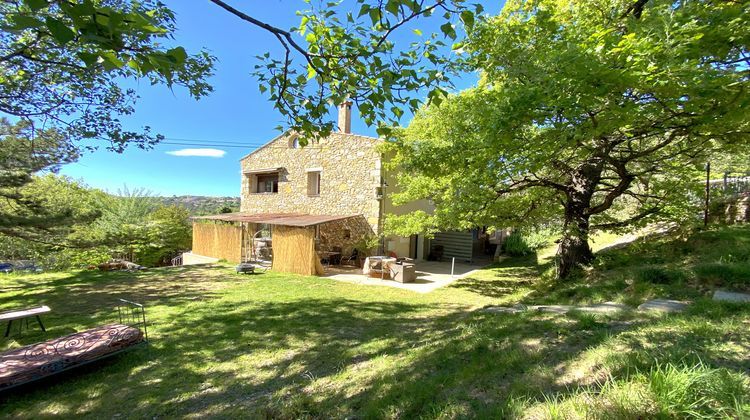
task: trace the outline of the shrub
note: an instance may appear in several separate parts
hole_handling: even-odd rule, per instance
[[[746,263],[705,263],[694,266],[694,271],[698,279],[702,281],[726,286],[740,284],[750,284],[750,264]]]
[[[505,253],[511,256],[523,256],[528,255],[532,251],[525,239],[523,235],[519,232],[515,231],[508,236],[503,244],[503,249]]]
[[[684,280],[685,276],[683,272],[678,270],[669,269],[661,267],[646,267],[636,271],[636,279],[641,282],[655,284],[671,284],[680,282]]]

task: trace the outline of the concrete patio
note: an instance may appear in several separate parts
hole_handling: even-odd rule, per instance
[[[352,267],[326,267],[326,273],[325,277],[340,281],[366,285],[395,287],[421,293],[427,293],[456,281],[489,264],[490,260],[482,260],[470,263],[456,261],[452,277],[451,273],[451,262],[423,261],[416,262],[416,271],[417,281],[410,283],[402,283],[392,280],[375,278],[363,275],[361,269]]]

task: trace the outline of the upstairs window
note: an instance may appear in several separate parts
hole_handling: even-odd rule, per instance
[[[257,193],[278,193],[278,173],[273,174],[266,174],[257,176]]]
[[[317,171],[307,172],[307,192],[308,196],[316,196],[320,195],[321,177],[321,172]]]

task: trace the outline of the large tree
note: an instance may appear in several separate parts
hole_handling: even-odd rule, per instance
[[[696,181],[695,173],[713,153],[727,153],[747,146],[750,135],[750,53],[750,1],[593,0],[532,0],[508,2],[499,16],[477,23],[463,46],[466,68],[482,73],[478,86],[450,97],[441,104],[425,107],[393,143],[394,164],[406,169],[397,199],[403,201],[425,198],[433,200],[437,210],[431,215],[420,213],[390,220],[400,233],[481,224],[494,226],[519,225],[554,216],[564,224],[559,250],[559,276],[566,277],[572,268],[594,258],[588,240],[591,229],[615,228],[673,214],[688,197]]]
[[[55,129],[34,130],[32,124],[24,120],[13,124],[0,117],[0,234],[32,241],[48,243],[65,234],[70,225],[98,217],[98,212],[85,208],[78,196],[68,199],[78,191],[74,188],[67,189],[60,197],[54,195],[60,191],[51,184],[39,181],[33,186],[36,174],[57,172],[61,165],[75,160],[78,156],[77,150],[61,132]]]
[[[212,91],[206,80],[211,74],[213,58],[204,51],[191,56],[180,46],[167,46],[175,30],[174,14],[159,1],[103,0],[8,0],[0,2],[0,117],[0,195],[0,234],[44,242],[58,236],[53,231],[72,225],[82,215],[73,208],[50,206],[48,200],[28,194],[26,188],[38,173],[55,172],[61,165],[74,161],[82,150],[104,145],[111,150],[121,153],[129,144],[148,148],[161,138],[152,134],[147,126],[137,130],[126,129],[120,119],[134,111],[136,91],[122,87],[130,80],[146,79],[153,84],[161,84],[168,87],[183,86],[193,97],[198,98]]]
[[[129,0],[7,0],[0,3],[0,113],[31,122],[38,128],[57,128],[72,140],[89,139],[103,139],[112,150],[121,151],[130,143],[146,147],[159,139],[149,133],[148,127],[135,131],[124,128],[120,120],[121,116],[131,114],[137,96],[134,90],[123,87],[125,80],[145,78],[153,84],[163,84],[169,87],[180,85],[186,87],[191,95],[198,98],[212,90],[206,80],[211,72],[212,57],[204,52],[191,56],[181,47],[167,47],[175,30],[174,14],[160,2],[151,0],[137,2]]]

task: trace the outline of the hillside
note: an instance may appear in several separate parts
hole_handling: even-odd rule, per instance
[[[222,197],[202,196],[184,195],[182,196],[163,196],[155,198],[165,205],[175,205],[187,208],[191,215],[202,215],[215,214],[225,212],[234,212],[239,211],[240,205],[240,197]],[[228,209],[231,211],[226,211]]]

